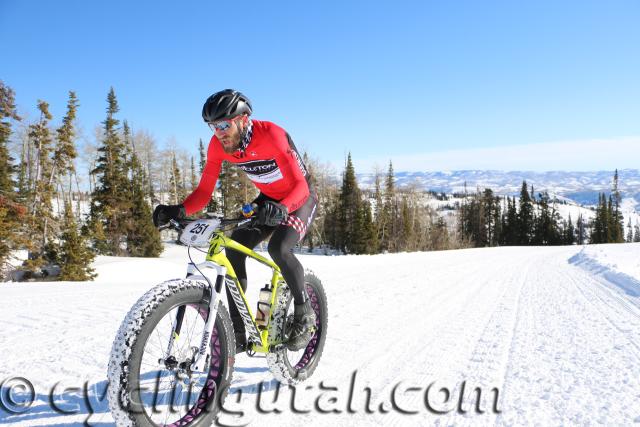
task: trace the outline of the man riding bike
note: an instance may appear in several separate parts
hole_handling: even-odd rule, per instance
[[[290,288],[294,299],[294,319],[286,345],[289,350],[298,350],[306,346],[312,335],[316,319],[304,287],[304,269],[293,253],[293,248],[305,235],[315,216],[317,196],[310,183],[310,176],[289,134],[274,123],[250,119],[252,107],[248,98],[238,91],[227,89],[210,95],[203,106],[202,117],[214,132],[208,147],[206,164],[198,186],[180,205],[158,205],[153,214],[153,221],[157,227],[172,219],[179,220],[204,208],[213,194],[223,161],[231,162],[241,168],[261,192],[252,203],[257,205],[257,228],[236,230],[232,234],[232,239],[250,248],[270,237],[268,252],[277,265]],[[243,321],[227,288],[228,304],[236,339],[236,353],[246,350],[246,335]],[[228,251],[227,255],[245,292],[247,288],[246,256],[236,251]]]

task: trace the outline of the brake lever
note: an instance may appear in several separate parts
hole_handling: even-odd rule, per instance
[[[182,230],[183,227],[175,220],[170,218],[169,222],[161,226],[157,227],[158,231],[162,231],[167,229],[172,228],[178,231]]]
[[[179,231],[183,229],[183,228],[179,222],[173,219],[172,218],[169,222],[171,226],[175,229]]]

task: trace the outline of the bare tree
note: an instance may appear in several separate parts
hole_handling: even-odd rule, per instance
[[[148,179],[146,191],[149,199],[154,204],[159,202],[157,194],[160,189],[158,184],[160,181],[161,159],[163,157],[159,152],[156,139],[147,129],[140,129],[135,132],[133,137],[136,153],[144,170],[145,174]]]

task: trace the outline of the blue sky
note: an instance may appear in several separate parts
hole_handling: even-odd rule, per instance
[[[162,145],[173,136],[181,147],[195,154],[199,137],[206,141],[212,136],[200,117],[202,103],[212,92],[229,87],[240,89],[253,100],[255,118],[274,121],[289,130],[297,144],[319,159],[340,166],[348,150],[359,167],[367,169],[393,159],[397,170],[490,168],[545,170],[544,157],[563,155],[555,169],[582,170],[640,167],[640,1],[488,2],[398,1],[246,2],[120,2],[0,0],[0,36],[3,46],[0,78],[15,90],[20,110],[33,118],[38,97],[49,102],[56,121],[63,116],[68,90],[76,90],[80,100],[79,119],[87,135],[105,116],[107,91],[114,86],[121,107],[120,118],[128,120],[134,129],[148,129]],[[590,150],[577,156],[566,147],[581,147],[584,140]],[[500,154],[500,147],[510,147],[497,159],[477,157]],[[627,150],[637,148],[634,159]]]

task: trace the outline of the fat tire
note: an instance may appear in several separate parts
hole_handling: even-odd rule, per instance
[[[131,309],[121,324],[112,347],[108,368],[108,399],[111,412],[115,421],[118,426],[140,426],[149,427],[157,425],[132,401],[132,396],[139,388],[138,371],[147,338],[164,316],[176,306],[187,304],[203,304],[205,293],[209,286],[206,282],[186,279],[177,279],[161,283],[143,295]],[[219,339],[220,348],[217,369],[211,368],[206,382],[213,380],[216,384],[213,392],[203,408],[203,402],[194,404],[192,414],[174,423],[179,426],[211,426],[227,394],[233,371],[235,347],[235,340],[232,323],[224,304],[219,304],[211,343]],[[212,353],[212,365],[215,360]]]
[[[316,315],[316,332],[305,348],[302,358],[293,365],[289,359],[287,349],[282,346],[267,354],[267,360],[270,371],[280,383],[293,385],[302,382],[311,376],[317,367],[323,351],[327,333],[328,320],[327,297],[320,280],[313,272],[306,270],[305,275],[305,285]],[[287,312],[292,301],[292,297],[287,285],[280,286],[276,301],[277,306],[272,321],[277,329],[275,336],[279,338],[283,336],[286,325]]]

